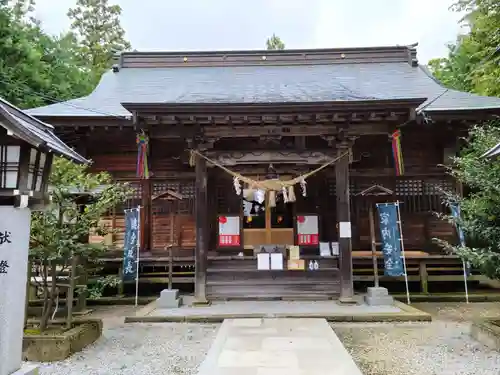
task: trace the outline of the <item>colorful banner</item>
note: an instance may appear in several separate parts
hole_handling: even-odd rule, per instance
[[[139,209],[125,210],[125,230],[124,247],[123,270],[123,280],[126,281],[135,280],[137,275],[137,263],[139,239]]]
[[[405,276],[404,265],[402,257],[401,240],[401,236],[399,228],[397,206],[395,203],[386,203],[382,204],[377,204],[379,218],[381,239],[383,256],[384,256],[385,272],[385,276]]]
[[[404,167],[402,151],[401,146],[401,132],[400,130],[396,130],[392,135],[392,148],[395,167],[397,176],[400,176],[404,175]]]
[[[136,142],[138,146],[137,167],[137,171],[136,173],[138,178],[145,179],[149,179],[149,164],[148,159],[149,145],[149,141],[148,137],[144,134],[139,134],[136,138]]]

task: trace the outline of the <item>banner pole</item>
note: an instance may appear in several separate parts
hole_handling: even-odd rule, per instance
[[[137,210],[138,212],[138,234],[137,238],[136,255],[136,268],[135,299],[135,307],[139,306],[138,305],[138,298],[139,276],[140,255],[141,233],[141,206],[138,206]]]
[[[469,303],[468,284],[467,270],[468,268],[466,263],[464,259],[462,259],[463,269],[464,280],[465,290],[466,301],[467,305]],[[455,225],[461,246],[465,246],[465,241],[464,237],[463,232],[458,222]],[[460,210],[458,203],[455,205],[450,206],[452,214],[457,220],[460,220],[461,215]]]
[[[467,268],[466,263],[462,258],[463,268],[464,279],[465,289],[466,303],[469,304],[468,284],[467,279]]]
[[[403,238],[402,227],[400,210],[399,201],[396,201],[397,212],[398,216],[398,222],[399,228],[400,242],[403,261],[404,271],[405,281],[406,287],[407,303],[411,305],[410,297],[408,279],[406,263],[405,256],[404,243]]]

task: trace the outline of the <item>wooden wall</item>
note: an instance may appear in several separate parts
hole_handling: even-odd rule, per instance
[[[405,176],[395,177],[390,138],[385,135],[360,137],[355,144],[351,169],[350,186],[354,249],[370,249],[370,242],[367,200],[357,196],[362,191],[376,183],[394,191],[394,195],[387,199],[391,201],[400,200],[405,244],[408,249],[432,249],[432,237],[452,239],[456,237],[452,226],[436,218],[433,212],[443,212],[441,189],[454,189],[454,183],[437,164],[443,163],[443,147],[448,140],[446,134],[440,134],[428,128],[403,130],[402,145],[405,168]],[[193,249],[195,245],[194,191],[195,187],[194,170],[186,164],[187,154],[183,141],[152,140],[150,144],[151,177],[149,181],[139,181],[136,177],[137,152],[134,132],[126,130],[110,134],[96,129],[87,142],[87,156],[95,162],[92,166],[93,171],[107,171],[120,181],[130,182],[134,189],[128,201],[102,219],[119,231],[113,237],[113,243],[118,248],[123,245],[123,210],[144,204],[144,192],[151,191],[151,210],[150,246],[152,250],[163,251],[167,245],[172,244],[181,249]],[[305,199],[297,193],[296,212],[319,213],[322,240],[331,241],[337,240],[336,216],[335,173],[333,166],[308,179],[308,195]],[[217,214],[237,214],[241,212],[241,202],[234,192],[231,176],[217,168],[209,168],[208,177],[209,247],[215,249],[217,237]],[[167,190],[173,190],[185,196],[181,203],[156,197]],[[240,147],[251,148],[252,142],[241,142]],[[217,144],[217,148],[227,145],[227,140]],[[312,138],[307,145],[316,144]],[[317,144],[325,144],[318,137]]]
[[[145,205],[144,196],[149,190],[151,195],[150,208],[151,215],[150,226],[150,248],[144,249],[164,252],[167,245],[172,245],[180,248],[193,249],[195,245],[194,198],[194,173],[182,162],[185,158],[184,145],[180,142],[167,143],[153,139],[150,144],[150,169],[151,175],[149,180],[140,180],[136,177],[137,149],[134,132],[127,131],[110,133],[95,131],[88,142],[87,155],[93,162],[91,169],[96,172],[106,171],[112,175],[117,181],[129,183],[132,189],[129,199],[103,218],[103,223],[113,228],[116,232],[108,242],[112,241],[113,246],[117,248],[123,247],[124,229],[124,209]],[[178,203],[159,196],[168,190],[180,193],[185,198]],[[93,240],[103,240],[93,236]]]

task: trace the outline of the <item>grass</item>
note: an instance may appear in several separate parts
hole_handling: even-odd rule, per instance
[[[27,336],[37,336],[41,335],[50,336],[54,336],[59,335],[67,331],[67,329],[61,326],[53,325],[47,327],[47,329],[42,332],[39,328],[34,326],[30,327],[24,329],[24,335]]]

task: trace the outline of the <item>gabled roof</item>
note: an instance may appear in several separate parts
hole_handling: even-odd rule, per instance
[[[89,163],[86,159],[69,147],[54,134],[52,126],[41,121],[32,116],[27,114],[4,99],[0,98],[0,125],[7,130],[7,132],[33,146],[56,154],[67,158],[75,162],[82,163]]]
[[[96,89],[87,97],[29,110],[33,116],[52,116],[127,117],[131,115],[120,103],[193,103],[207,104],[221,103],[236,104],[346,101],[423,98],[428,98],[421,106],[426,112],[493,109],[500,109],[500,98],[487,97],[446,89],[430,75],[426,68],[418,65],[414,46],[310,50],[202,52],[169,53],[148,52],[130,52],[122,54],[114,70],[105,73]]]

